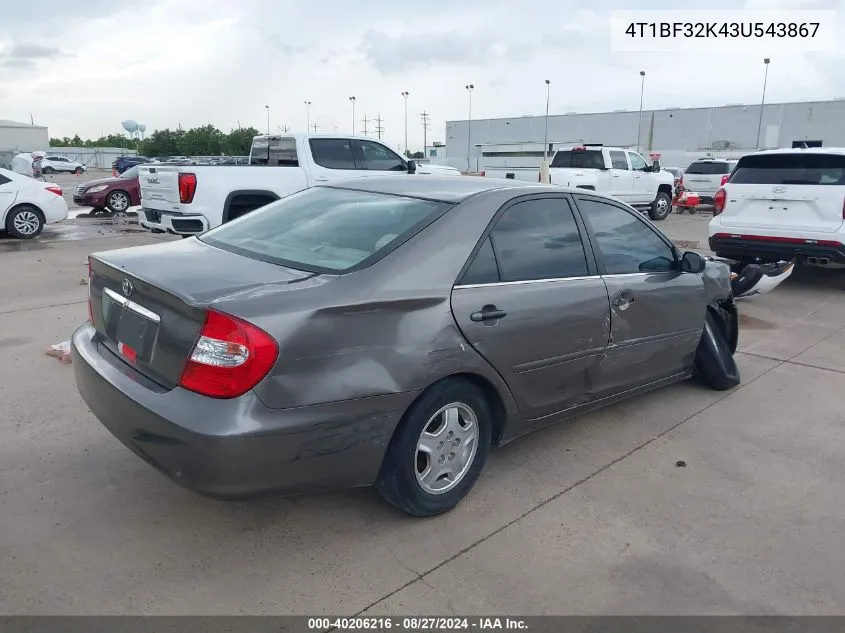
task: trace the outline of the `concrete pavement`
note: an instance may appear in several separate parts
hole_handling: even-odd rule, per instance
[[[838,397],[845,385],[845,273],[800,270],[773,294],[743,302],[739,360],[743,386],[717,394],[690,381],[541,431],[494,452],[476,489],[453,513],[420,521],[395,512],[369,490],[240,503],[211,501],[181,489],[143,463],[108,434],[85,408],[73,385],[72,368],[43,355],[48,345],[65,339],[86,316],[85,256],[92,251],[157,241],[149,234],[50,242],[1,251],[0,298],[0,488],[0,614],[247,614],[462,613],[581,614],[840,613],[845,611],[845,550],[841,546],[845,515],[841,492],[845,476],[845,417]],[[667,220],[660,226],[676,239],[706,239],[706,219]]]

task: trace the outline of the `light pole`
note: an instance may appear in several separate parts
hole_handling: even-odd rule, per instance
[[[267,133],[269,136],[270,132],[270,109],[269,105],[265,105],[265,106],[267,113]]]
[[[767,82],[768,67],[771,59],[767,57],[763,59],[765,67],[763,90],[759,118],[755,149],[759,149],[760,143],[760,138],[765,98]]]
[[[472,100],[472,92],[474,88],[474,84],[469,84],[465,86],[469,98],[468,117],[468,128],[467,132],[468,136],[467,149],[467,172],[471,172],[470,158],[471,160],[471,144]]]
[[[549,177],[548,146],[548,123],[549,109],[550,87],[550,80],[546,79],[545,82],[547,90],[546,99],[546,105],[544,131],[544,144],[543,161],[541,166],[540,181],[543,183],[549,183]]]
[[[405,143],[404,141],[405,149],[405,154],[408,158],[408,122],[407,111],[408,106],[407,99],[408,101],[409,92],[404,90],[401,94],[404,100],[404,129]]]
[[[303,102],[306,106],[307,116],[307,122],[306,133],[310,127],[310,111],[311,101],[307,100]]]
[[[642,115],[643,103],[644,89],[645,71],[641,70],[640,72],[641,80],[641,94],[639,111],[638,126],[637,151],[639,154],[641,145],[641,131]]]
[[[354,136],[355,132],[355,107],[356,97],[354,96],[350,96],[349,99],[352,105],[352,133]]]

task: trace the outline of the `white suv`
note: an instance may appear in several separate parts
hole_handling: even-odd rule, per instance
[[[784,149],[760,151],[741,158],[724,186],[716,193],[714,201],[714,216],[709,225],[709,246],[719,256],[743,260],[759,259],[765,261],[797,258],[809,264],[845,268],[845,148],[810,148],[806,149]]]
[[[706,158],[694,162],[684,171],[681,182],[684,189],[699,194],[702,204],[712,204],[714,196],[737,164],[736,160],[711,159]]]
[[[43,174],[50,174],[54,172],[67,172],[81,174],[85,172],[85,165],[79,162],[71,161],[66,157],[53,155],[48,155],[41,159],[41,170]]]

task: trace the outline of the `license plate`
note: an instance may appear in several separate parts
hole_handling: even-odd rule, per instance
[[[102,301],[104,322],[107,336],[113,341],[117,343],[119,353],[131,362],[150,362],[157,336],[160,319],[158,315],[140,305],[121,296],[105,287]]]

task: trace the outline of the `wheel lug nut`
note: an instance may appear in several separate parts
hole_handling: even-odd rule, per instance
[[[457,439],[457,438],[453,440],[453,446],[458,447],[460,443],[460,439]]]
[[[452,431],[450,431],[447,436],[447,439],[451,439],[453,436],[454,435]]]
[[[442,441],[438,443],[438,450],[441,450],[443,448],[444,444]]]
[[[444,462],[445,464],[445,456],[443,455],[441,455],[438,460],[438,463],[442,465]]]
[[[450,461],[454,460],[455,457],[455,453],[453,452],[454,453],[450,453],[449,458]]]

